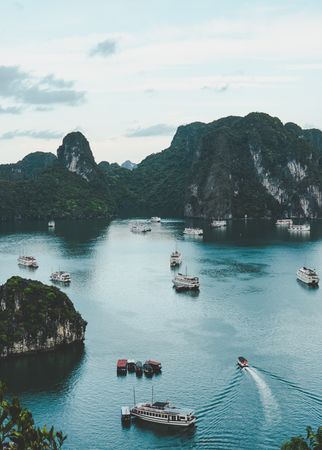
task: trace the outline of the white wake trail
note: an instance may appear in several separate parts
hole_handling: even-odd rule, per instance
[[[271,390],[265,381],[260,375],[254,368],[248,367],[246,369],[255,382],[257,386],[264,411],[265,419],[267,424],[270,425],[274,422],[279,421],[280,417],[279,407],[277,402]]]

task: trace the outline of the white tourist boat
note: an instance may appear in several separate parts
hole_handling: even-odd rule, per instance
[[[153,223],[159,223],[161,222],[161,218],[156,216],[152,216],[154,217],[151,217],[150,221]]]
[[[18,259],[18,265],[19,265],[32,268],[37,268],[39,267],[36,259],[32,256],[19,256]]]
[[[306,284],[313,286],[318,286],[319,282],[319,278],[315,270],[302,266],[297,272],[297,279]]]
[[[144,223],[134,223],[131,228],[131,231],[134,233],[145,233],[151,231],[151,227],[148,224]]]
[[[310,232],[310,224],[305,224],[301,225],[297,224],[299,225],[292,225],[288,227],[289,232],[295,233]]]
[[[288,227],[293,225],[293,220],[291,219],[279,219],[276,221],[276,225],[279,226],[288,226]]]
[[[69,273],[64,271],[55,271],[57,272],[53,272],[50,277],[50,280],[56,282],[64,283],[66,284],[71,282],[71,277]]]
[[[179,266],[182,262],[182,257],[181,253],[177,250],[176,250],[172,252],[170,256],[170,266],[173,267]]]
[[[185,427],[192,426],[196,421],[196,417],[193,410],[187,409],[181,409],[167,401],[165,402],[143,403],[139,403],[134,406],[131,410],[131,415],[135,417],[144,421],[156,423],[171,426]]]
[[[55,227],[55,221],[54,220],[50,220],[48,223],[48,228],[50,229],[54,229]]]
[[[203,230],[200,228],[198,228],[186,227],[183,232],[184,234],[194,236],[202,236],[203,234]]]
[[[223,228],[227,226],[227,221],[225,220],[213,220],[211,223],[211,227],[214,228]]]
[[[199,290],[200,286],[199,278],[195,276],[192,276],[185,274],[178,273],[174,278],[173,280],[173,284],[175,288],[177,291],[184,290]]]

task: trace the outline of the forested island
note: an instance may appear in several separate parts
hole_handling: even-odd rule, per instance
[[[0,357],[5,357],[35,352],[54,350],[60,346],[83,342],[87,323],[75,309],[73,304],[66,294],[55,287],[46,285],[38,281],[24,279],[14,275],[4,285],[0,286]]]

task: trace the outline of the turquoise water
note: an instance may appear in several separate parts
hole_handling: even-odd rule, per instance
[[[310,237],[289,236],[286,230],[277,230],[271,222],[235,222],[225,230],[207,231],[204,238],[183,238],[184,223],[168,220],[161,224],[153,224],[151,233],[142,236],[129,231],[131,221],[121,220],[109,224],[103,221],[58,223],[54,232],[48,231],[46,224],[22,223],[13,227],[1,225],[0,234],[0,283],[17,274],[49,283],[49,272],[60,269],[70,271],[72,278],[71,286],[64,289],[88,323],[85,346],[47,354],[28,356],[1,362],[1,378],[5,380],[11,392],[19,395],[24,405],[32,410],[38,424],[53,424],[69,435],[64,449],[73,450],[195,448],[223,449],[278,449],[282,441],[292,435],[304,433],[306,425],[322,425],[322,298],[321,289],[309,289],[297,282],[295,276],[297,268],[303,264],[315,267],[322,276],[322,222],[313,223]],[[171,400],[179,405],[195,408],[199,421],[194,429],[169,430],[153,424],[134,423],[128,428],[122,428],[119,407],[133,404],[133,387],[138,401],[150,400],[152,384],[156,400]],[[189,272],[200,277],[201,289],[199,294],[175,293],[171,283],[173,273],[169,267],[169,256],[176,242]],[[162,361],[163,374],[150,379],[129,374],[125,377],[116,377],[116,360],[121,357],[143,360],[153,358]],[[38,257],[39,269],[33,272],[19,268],[16,259],[22,251]],[[239,354],[247,357],[253,367],[242,371],[236,367],[236,358]]]

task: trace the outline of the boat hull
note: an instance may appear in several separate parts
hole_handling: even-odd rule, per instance
[[[166,419],[154,417],[144,416],[142,416],[139,414],[131,412],[132,416],[142,421],[147,422],[163,425],[174,427],[187,427],[192,426],[195,424],[196,420],[195,418],[188,422],[184,421],[173,421]]]

